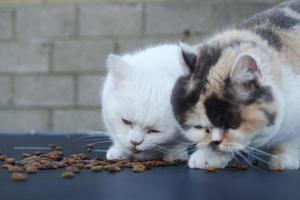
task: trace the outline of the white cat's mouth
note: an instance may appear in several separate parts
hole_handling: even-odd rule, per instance
[[[137,149],[135,145],[134,147],[131,148],[131,153],[133,154],[137,154],[142,152],[142,151]]]

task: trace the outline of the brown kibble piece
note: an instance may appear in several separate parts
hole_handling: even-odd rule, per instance
[[[23,153],[21,154],[22,158],[27,158],[31,156],[29,153]]]
[[[65,171],[68,172],[79,173],[80,171],[77,167],[69,166],[67,167],[66,167]]]
[[[11,180],[18,182],[24,181],[28,178],[27,177],[26,175],[22,173],[15,172],[11,174]]]
[[[15,159],[13,158],[7,158],[5,161],[6,164],[9,164],[14,165],[15,163]]]
[[[111,165],[106,169],[110,172],[114,172],[112,173],[119,172],[121,171],[121,168],[115,165]]]
[[[238,164],[231,162],[230,163],[229,162],[227,166],[230,168],[235,169],[239,168],[238,167]]]
[[[271,170],[275,172],[282,172],[283,170],[283,168],[277,167],[272,167]]]
[[[5,161],[8,157],[5,155],[0,155],[0,161]]]
[[[100,166],[95,166],[91,167],[91,170],[95,172],[99,172],[104,170],[104,166],[98,165]]]
[[[253,159],[251,163],[253,164],[251,165],[258,166],[258,160],[256,159],[254,161]]]
[[[22,167],[10,165],[11,166],[8,166],[7,170],[12,173],[17,172],[23,172],[24,170]]]
[[[248,170],[248,166],[244,164],[242,164],[238,166],[238,169],[243,171]]]
[[[144,172],[146,170],[146,166],[143,164],[137,164],[133,165],[132,171],[135,172]]]
[[[31,174],[36,173],[38,172],[38,168],[34,166],[31,165],[26,167],[26,172]]]
[[[207,167],[205,170],[208,172],[216,172],[217,170],[217,168],[216,167],[208,166]]]
[[[73,177],[76,175],[72,172],[68,171],[64,172],[63,172],[61,176],[63,177],[61,178],[68,179]]]

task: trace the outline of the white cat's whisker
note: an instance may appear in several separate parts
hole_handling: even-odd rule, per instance
[[[83,137],[78,137],[73,139],[71,142],[72,143],[86,139],[98,138],[101,136],[81,136]]]
[[[97,141],[99,142],[89,143],[92,145],[101,144],[112,143],[112,141]]]

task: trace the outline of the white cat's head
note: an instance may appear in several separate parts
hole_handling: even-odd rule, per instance
[[[107,128],[110,133],[113,140],[128,150],[128,153],[135,154],[141,152],[155,149],[155,145],[163,144],[173,139],[178,133],[178,125],[173,115],[171,105],[169,100],[172,88],[176,80],[182,73],[178,57],[179,49],[176,45],[165,45],[148,49],[135,54],[122,56],[110,55],[107,60],[108,74],[104,86],[102,96],[103,118]]]

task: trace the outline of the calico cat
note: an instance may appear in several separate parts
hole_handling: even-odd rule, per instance
[[[173,90],[171,101],[176,118],[184,130],[185,135],[191,140],[198,143],[198,149],[190,157],[188,165],[192,168],[206,168],[210,166],[220,168],[225,167],[232,158],[242,152],[247,152],[254,156],[260,153],[271,155],[268,163],[270,168],[293,169],[298,169],[300,156],[300,76],[300,0],[296,1],[287,1],[275,7],[258,14],[234,28],[218,34],[197,46],[182,45],[182,58],[190,74],[179,77]],[[262,151],[261,148],[268,149],[269,152]]]
[[[131,54],[127,54],[122,56],[110,55],[107,60],[108,73],[104,85],[102,96],[103,119],[113,141],[113,145],[109,149],[107,153],[107,159],[128,159],[132,158],[139,159],[143,159],[162,158],[166,160],[182,159],[185,160],[188,158],[186,151],[177,145],[181,140],[178,124],[173,115],[170,100],[171,92],[177,78],[186,72],[181,66],[179,57],[180,53],[180,49],[178,45],[160,45],[154,47],[148,48]]]

